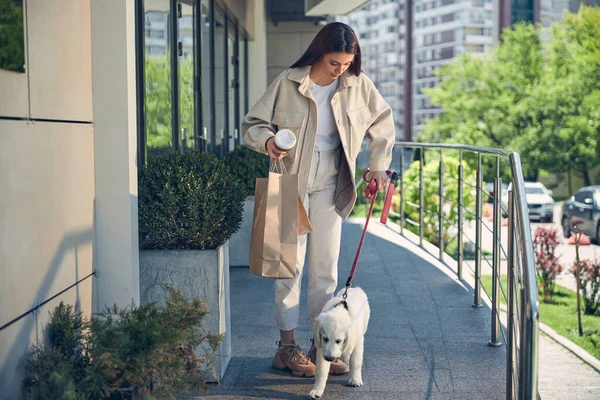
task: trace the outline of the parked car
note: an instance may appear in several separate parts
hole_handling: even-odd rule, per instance
[[[600,186],[588,186],[580,189],[563,204],[561,222],[563,233],[566,238],[570,237],[572,224],[576,220],[581,221],[578,224],[583,233],[599,241],[600,239]]]
[[[485,190],[488,195],[484,201],[488,202],[489,203],[493,203],[494,195],[494,182],[489,182],[485,184]],[[502,198],[506,194],[508,186],[506,183],[502,183],[501,186],[501,193],[500,198]]]
[[[553,222],[553,217],[554,201],[552,197],[552,191],[548,189],[540,182],[524,182],[526,195],[526,200],[528,207],[530,221],[533,220],[543,222]],[[508,211],[508,191],[512,190],[512,181],[508,186],[508,190],[502,197],[501,203],[504,210]]]

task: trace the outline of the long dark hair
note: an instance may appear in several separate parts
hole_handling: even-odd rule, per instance
[[[296,68],[314,64],[321,59],[324,54],[341,52],[345,53],[354,54],[354,58],[348,70],[355,76],[359,76],[361,72],[361,50],[356,35],[350,26],[340,22],[334,22],[326,25],[319,31],[304,53],[290,68]]]

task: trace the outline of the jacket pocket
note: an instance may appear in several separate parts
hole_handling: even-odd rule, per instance
[[[360,150],[365,134],[368,127],[373,118],[373,115],[368,106],[356,109],[347,112],[350,128],[348,134],[349,149],[351,158],[355,160]]]
[[[271,123],[276,127],[277,130],[288,129],[296,135],[296,146],[290,150],[285,158],[291,161],[296,158],[296,150],[301,145],[300,138],[305,119],[305,114],[301,112],[278,109],[274,109]]]

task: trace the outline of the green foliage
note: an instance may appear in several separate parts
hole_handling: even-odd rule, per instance
[[[269,157],[254,151],[244,146],[241,146],[224,156],[223,160],[228,167],[230,173],[239,183],[246,197],[247,196],[253,195],[255,191],[256,178],[268,177],[269,167]]]
[[[584,313],[588,315],[600,315],[600,260],[591,260],[585,259],[580,261],[579,270],[580,287],[584,305]],[[577,278],[576,270],[578,267],[577,262],[574,263],[571,270],[576,280]]]
[[[553,26],[550,39],[542,41],[540,30],[530,24],[519,24],[502,32],[503,41],[488,54],[479,55],[465,54],[438,69],[436,73],[443,79],[438,88],[424,90],[433,103],[445,110],[438,120],[427,120],[420,140],[461,143],[516,151],[520,153],[526,180],[536,180],[540,171],[563,172],[570,170],[583,174],[586,184],[590,185],[589,169],[600,161],[600,112],[597,106],[600,100],[600,8],[581,7],[578,14],[566,14],[564,21]],[[484,176],[492,176],[494,165],[492,159],[486,160]],[[509,175],[506,169],[502,175]]]
[[[445,199],[443,209],[443,230],[440,237],[439,228],[439,172],[440,162],[439,157],[435,158],[432,153],[424,165],[423,174],[424,201],[423,206],[423,235],[426,240],[438,246],[441,238],[447,246],[454,238],[458,221],[458,172],[459,160],[448,156],[443,156],[444,170],[444,188],[443,195]],[[419,222],[419,208],[411,206],[408,202],[419,205],[420,201],[419,189],[420,163],[415,160],[404,174],[405,208],[405,216],[415,222]],[[469,185],[476,185],[475,172],[463,160],[463,204],[474,213],[473,209],[476,199],[476,194]],[[474,219],[470,213],[464,212],[464,220],[469,221]]]
[[[219,246],[240,228],[245,194],[238,183],[228,171],[226,164],[212,155],[189,149],[182,155],[175,153],[151,158],[146,166],[140,168],[138,180],[139,184],[139,227],[141,248],[150,249],[213,249]]]
[[[145,398],[174,398],[192,389],[199,390],[204,388],[206,370],[221,340],[220,336],[206,333],[201,329],[202,323],[208,312],[199,299],[188,300],[177,290],[169,288],[169,295],[165,305],[147,304],[120,310],[114,307],[87,321],[69,305],[60,304],[51,315],[48,327],[50,346],[34,347],[26,363],[27,377],[23,382],[31,399],[102,399],[112,396],[125,396],[133,391]],[[199,346],[206,351],[200,357],[195,353]]]
[[[24,68],[25,60],[24,54],[25,49],[24,42],[23,8],[16,5],[13,0],[0,0],[0,39],[0,68],[18,72],[25,72]]]
[[[549,303],[545,302],[540,302],[539,307],[539,318],[541,322],[549,326],[560,335],[565,337],[584,349],[597,359],[600,360],[600,316],[586,315],[581,316],[583,324],[586,328],[583,336],[579,336],[577,330],[577,307],[576,294],[572,291],[556,284],[554,296],[555,301]],[[492,293],[492,275],[483,275],[481,278],[482,285],[487,293]],[[501,293],[508,293],[507,276],[503,274],[500,279],[500,284],[502,288]],[[506,305],[506,299],[502,294],[499,299],[502,304]]]

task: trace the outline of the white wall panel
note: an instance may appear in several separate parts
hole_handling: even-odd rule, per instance
[[[30,314],[0,332],[0,400],[7,400],[20,399],[24,398],[22,389],[22,385],[18,384],[24,378],[24,358],[32,343],[36,342],[36,315]]]
[[[29,64],[31,113],[33,118],[85,121],[92,121],[92,90],[90,0],[27,0]],[[107,25],[106,30],[112,29]]]
[[[2,146],[0,146],[0,186],[2,190],[0,201],[0,275],[11,279],[0,279],[0,326],[57,293],[92,272],[92,256],[94,181],[93,129],[90,124],[38,123],[5,120],[0,122]]]
[[[24,118],[28,117],[28,85],[26,73],[21,73],[0,69],[0,117],[11,117]]]

